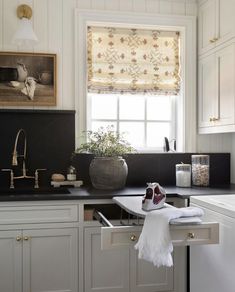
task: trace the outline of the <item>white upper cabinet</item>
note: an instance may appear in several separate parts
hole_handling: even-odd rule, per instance
[[[235,19],[234,14],[235,4],[235,0],[208,0],[203,2],[199,7],[199,54],[203,54],[226,41],[235,36]]]
[[[202,53],[205,51],[214,47],[214,40],[216,36],[216,1],[214,0],[207,0],[199,9],[199,41],[199,52]]]
[[[199,62],[199,86],[198,95],[199,129],[199,133],[214,133],[231,132],[235,131],[235,45],[232,44],[214,53],[202,58]]]
[[[212,125],[211,123],[213,118],[217,117],[218,113],[218,94],[217,90],[216,65],[216,58],[214,54],[213,54],[206,57],[199,61],[198,71],[199,75],[198,82],[199,80],[199,88],[198,92],[199,100],[198,106],[199,118],[199,127],[208,127]]]

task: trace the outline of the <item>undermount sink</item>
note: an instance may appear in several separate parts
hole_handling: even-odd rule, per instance
[[[14,188],[16,189],[0,189],[0,196],[9,196],[28,195],[32,195],[36,196],[41,195],[51,195],[70,194],[70,191],[66,188],[42,188],[36,189],[32,188],[28,189],[24,189],[18,188],[20,189]]]

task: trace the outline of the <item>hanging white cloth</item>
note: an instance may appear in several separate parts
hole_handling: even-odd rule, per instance
[[[173,250],[173,245],[171,240],[169,226],[169,222],[174,219],[181,218],[186,218],[199,217],[203,215],[203,211],[199,208],[195,207],[179,208],[171,207],[173,208],[165,208],[148,212],[146,216],[141,234],[137,243],[135,247],[138,251],[138,257],[153,263],[157,267],[163,266],[172,267],[173,263],[172,255],[171,254]]]

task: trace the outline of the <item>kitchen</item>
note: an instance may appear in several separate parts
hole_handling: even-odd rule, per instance
[[[185,17],[192,26],[192,33],[189,45],[192,49],[188,54],[187,65],[192,75],[186,77],[191,79],[186,88],[189,97],[186,102],[185,119],[185,140],[184,151],[190,153],[218,153],[219,159],[215,154],[211,155],[212,161],[214,156],[216,162],[212,168],[215,174],[214,181],[220,180],[235,182],[235,155],[234,151],[235,139],[233,126],[234,122],[233,101],[229,100],[230,116],[221,122],[208,120],[217,118],[216,113],[210,111],[213,107],[206,108],[201,116],[201,107],[196,111],[196,90],[201,97],[208,92],[212,92],[216,96],[216,86],[212,88],[204,87],[202,83],[205,78],[199,79],[210,70],[217,72],[214,68],[215,59],[224,56],[229,56],[229,61],[225,58],[221,68],[226,72],[223,76],[227,76],[227,66],[232,62],[233,50],[220,52],[226,42],[233,47],[233,34],[227,34],[223,40],[213,40],[217,35],[212,36],[214,27],[218,28],[218,19],[226,20],[222,33],[233,24],[233,19],[229,18],[229,13],[235,5],[233,1],[219,1],[224,4],[221,17],[214,17],[213,14],[221,10],[214,6],[218,1],[209,1],[179,0],[175,1],[161,0],[61,0],[32,1],[0,0],[0,51],[17,52],[53,53],[57,55],[57,106],[26,106],[31,112],[25,112],[25,106],[19,105],[13,106],[1,105],[1,125],[8,123],[4,133],[3,151],[5,158],[1,158],[1,168],[7,167],[9,163],[8,158],[13,149],[18,123],[23,119],[23,126],[27,131],[28,149],[33,168],[48,168],[61,171],[65,171],[68,166],[71,152],[75,146],[73,140],[69,146],[63,140],[71,141],[71,137],[75,132],[77,140],[83,127],[83,121],[77,120],[84,117],[86,111],[79,97],[84,95],[79,83],[84,77],[75,64],[82,60],[79,39],[76,34],[81,28],[81,24],[78,20],[78,10],[89,10],[83,17],[104,18],[116,13],[123,17],[134,19],[134,24],[144,13],[150,20],[158,15],[170,22],[176,21],[180,22]],[[25,237],[29,236],[25,230],[33,230],[31,237],[39,231],[35,229],[35,224],[43,229],[45,239],[48,234],[48,228],[56,228],[59,224],[56,218],[50,218],[51,210],[60,210],[59,214],[65,218],[56,236],[60,237],[67,236],[68,240],[61,243],[67,246],[70,242],[74,258],[78,252],[79,263],[61,258],[60,260],[70,264],[70,268],[73,272],[69,273],[64,270],[57,274],[58,289],[50,286],[41,287],[36,274],[43,270],[41,266],[32,271],[32,280],[33,285],[30,289],[28,265],[24,265],[24,272],[20,268],[22,261],[29,262],[28,240],[24,241],[23,253],[25,257],[19,252],[14,268],[21,270],[17,275],[17,285],[10,281],[7,291],[113,291],[129,291],[131,285],[131,291],[185,291],[186,273],[175,267],[173,279],[173,271],[163,271],[157,276],[154,272],[146,273],[144,278],[138,279],[130,266],[136,265],[136,260],[133,251],[119,251],[115,254],[103,259],[99,249],[99,227],[96,222],[84,222],[84,211],[91,202],[78,203],[74,200],[65,202],[66,214],[62,214],[63,204],[49,205],[45,202],[41,201],[34,207],[36,214],[49,210],[44,217],[48,220],[38,217],[20,220],[16,213],[17,208],[28,209],[29,214],[32,207],[29,202],[19,202],[20,206],[11,206],[10,202],[1,202],[1,210],[9,207],[9,214],[13,221],[1,226],[7,232],[15,232],[14,237],[21,236],[22,229]],[[12,44],[11,39],[16,30],[19,20],[16,15],[17,5],[26,3],[33,8],[33,27],[39,41],[36,46],[22,47]],[[114,280],[109,273],[110,269],[103,270],[109,275],[104,279],[102,272],[96,269],[95,274],[90,265],[90,258],[89,247],[96,256],[94,260],[99,268],[100,262],[107,262],[109,267],[111,262],[118,261],[117,270],[113,266],[111,274],[122,274]],[[161,155],[148,157],[143,155],[138,163],[130,158],[128,163],[130,175],[143,163],[157,165],[159,160],[162,164]],[[170,178],[160,177],[159,181],[162,185],[171,183],[167,179],[174,181],[175,164],[181,161],[181,157],[176,159],[169,156],[162,162],[170,165],[163,171],[166,175],[170,172]],[[53,132],[56,137],[52,138],[54,147],[37,146],[35,131],[45,142]],[[130,184],[137,181],[142,185],[142,195],[149,172],[145,175],[141,171],[142,177],[130,177]],[[213,21],[209,27],[201,27],[201,21],[198,27],[198,39],[196,35],[196,21],[198,17],[204,21],[208,19]],[[88,163],[78,158],[78,172]],[[185,163],[191,163],[191,154],[183,156]],[[39,176],[39,182],[46,181],[46,174],[42,172]],[[76,131],[74,127],[74,111],[79,112],[79,116],[76,120]],[[182,282],[173,287],[173,280],[182,277]],[[171,283],[160,282],[166,275],[170,277]],[[4,186],[8,186],[7,174],[4,174]],[[153,271],[144,264],[140,268],[143,273],[145,269]],[[196,64],[200,73],[197,87]],[[35,259],[36,263],[43,253],[43,248]],[[152,285],[146,282],[146,274],[152,275],[149,280]],[[63,287],[65,282],[74,283],[68,288]],[[79,237],[79,250],[75,249],[77,237]],[[64,123],[66,115],[70,116],[68,124]],[[89,228],[84,235],[83,228],[86,224]],[[198,48],[199,58],[196,57],[196,39]],[[68,136],[62,138],[59,129]],[[153,169],[155,175],[161,173],[158,169]],[[223,165],[223,173],[216,172]],[[88,178],[86,173],[82,179],[86,182]],[[83,245],[88,247],[84,256]],[[222,103],[221,109],[225,111],[226,105]],[[110,200],[102,198],[106,203],[110,205]],[[181,253],[185,256],[183,250],[177,254],[178,259]],[[50,113],[50,110],[57,110],[59,113]],[[94,199],[93,205],[99,204],[99,196],[98,202]],[[156,277],[159,277],[159,283],[154,282]],[[226,153],[230,153],[229,164]],[[84,273],[83,258],[86,260]],[[203,14],[203,9],[209,14]],[[227,93],[226,88],[220,87]],[[93,237],[94,243],[90,245]],[[62,148],[57,147],[57,142]],[[60,263],[55,263],[56,268]],[[227,87],[231,83],[225,83]],[[47,153],[45,157],[41,153]],[[38,111],[37,116],[33,113]]]

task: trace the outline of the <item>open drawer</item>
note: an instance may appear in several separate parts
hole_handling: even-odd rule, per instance
[[[219,243],[219,223],[215,222],[203,222],[199,224],[188,224],[170,225],[171,238],[174,246],[182,246],[209,244],[214,244]],[[140,235],[142,229],[142,225],[128,226],[113,226],[101,213],[97,212],[96,215],[97,219],[106,227],[101,227],[101,247],[103,250],[112,249],[117,249],[133,247],[136,243]],[[116,203],[127,211],[128,207],[124,205],[117,200]],[[136,215],[132,210],[130,213]]]
[[[200,244],[214,244],[219,243],[219,224],[215,222],[209,222],[211,223],[206,223],[191,225],[174,225],[170,226],[171,238],[174,246],[182,246]],[[117,249],[134,246],[138,240],[143,226],[115,226],[111,227],[101,227],[101,249]]]

